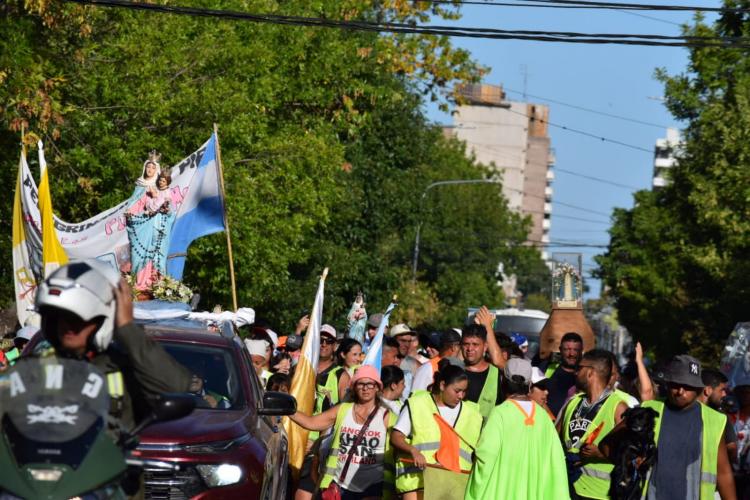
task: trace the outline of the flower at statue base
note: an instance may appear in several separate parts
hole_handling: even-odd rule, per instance
[[[193,295],[191,288],[178,280],[168,276],[156,274],[153,280],[149,286],[145,288],[139,288],[137,285],[137,278],[131,274],[127,274],[126,279],[131,288],[134,300],[140,301],[152,299],[173,302],[179,302],[188,303]]]
[[[192,297],[193,293],[189,287],[180,281],[165,275],[162,275],[154,282],[151,291],[154,299],[167,301],[188,303]]]

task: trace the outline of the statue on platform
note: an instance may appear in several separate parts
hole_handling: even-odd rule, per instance
[[[166,273],[167,257],[172,227],[176,216],[177,202],[173,197],[170,189],[171,177],[167,171],[162,172],[156,155],[152,152],[151,156],[144,164],[143,175],[138,179],[130,204],[125,213],[126,225],[130,244],[131,262],[131,273],[136,276],[136,290],[147,291],[153,283]]]
[[[582,306],[582,280],[579,272],[574,266],[566,262],[557,264],[553,274],[553,306],[563,308],[576,308]]]

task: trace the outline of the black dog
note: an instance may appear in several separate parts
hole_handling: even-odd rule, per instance
[[[619,500],[632,500],[640,498],[648,472],[655,465],[657,458],[657,451],[654,439],[654,426],[657,413],[654,409],[637,407],[626,410],[623,415],[626,429],[616,444],[610,457],[615,466],[612,472],[609,494],[612,499]]]

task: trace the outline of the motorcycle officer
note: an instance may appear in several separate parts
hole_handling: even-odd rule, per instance
[[[157,343],[148,337],[140,326],[134,324],[133,307],[130,287],[111,266],[96,260],[84,260],[70,263],[56,270],[39,286],[36,296],[36,308],[41,317],[43,337],[52,345],[56,356],[87,360],[106,375],[110,398],[110,415],[119,421],[124,429],[129,430],[149,413],[149,397],[171,392],[189,392],[191,388],[191,373],[174,359]]]

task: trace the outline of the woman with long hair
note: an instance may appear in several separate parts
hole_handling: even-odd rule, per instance
[[[374,367],[367,365],[357,369],[351,380],[353,402],[340,403],[320,414],[309,416],[298,411],[289,417],[297,424],[311,431],[322,431],[334,425],[332,448],[327,458],[325,472],[320,484],[320,489],[336,488],[340,490],[342,500],[353,499],[371,499],[390,498],[393,490],[393,456],[388,437],[397,417],[380,403],[378,394],[382,387],[380,376]]]
[[[396,463],[396,491],[406,500],[415,500],[424,498],[424,484],[423,471],[425,467],[439,464],[436,456],[441,440],[441,425],[451,427],[459,435],[460,457],[449,457],[458,461],[462,470],[470,470],[472,465],[471,456],[478,439],[482,425],[482,417],[478,404],[464,400],[468,384],[468,377],[462,367],[452,365],[449,359],[442,359],[438,365],[438,369],[435,373],[431,392],[419,390],[413,393],[406,402],[400,414],[391,436],[392,446],[400,453]]]
[[[359,367],[361,358],[362,348],[361,344],[357,341],[351,338],[347,338],[342,340],[337,349],[335,355],[335,359],[337,364],[345,369],[341,376],[338,387],[339,395],[339,401],[343,400],[350,386],[350,381],[355,370]]]

